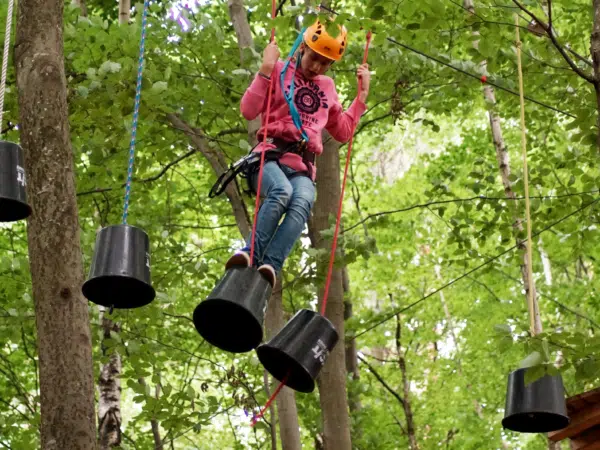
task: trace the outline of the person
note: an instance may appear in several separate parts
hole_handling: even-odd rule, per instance
[[[262,126],[257,133],[259,144],[254,148],[253,152],[266,152],[261,189],[261,196],[264,200],[258,212],[253,266],[273,285],[295,243],[299,239],[310,214],[315,198],[315,156],[323,152],[321,135],[324,128],[338,141],[344,143],[350,140],[360,118],[365,113],[370,81],[368,64],[359,65],[357,72],[361,88],[350,107],[345,111],[340,103],[333,79],[324,75],[335,62],[341,59],[347,47],[347,30],[340,25],[337,37],[330,35],[323,24],[319,20],[307,28],[295,56],[291,59],[292,71],[279,59],[280,53],[277,44],[274,40],[266,47],[260,69],[242,97],[240,108],[243,116],[250,121],[261,115]],[[246,246],[236,252],[226,263],[226,270],[236,266],[250,266],[250,248],[252,235],[249,235]],[[273,77],[273,87],[266,143],[264,139],[268,91],[271,81]],[[249,180],[255,191],[258,183],[258,167]],[[281,87],[281,79],[284,83],[287,102]]]

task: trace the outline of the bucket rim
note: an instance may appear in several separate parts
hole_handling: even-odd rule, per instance
[[[120,223],[122,224],[116,224],[108,225],[100,229],[97,233],[98,234],[104,231],[105,230],[119,228],[129,228],[141,231],[142,232],[146,235],[148,235],[148,233],[142,228],[138,226],[128,224],[124,224]]]

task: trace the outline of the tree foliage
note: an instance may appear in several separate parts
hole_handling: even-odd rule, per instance
[[[546,448],[545,439],[501,430],[507,374],[522,364],[532,365],[531,376],[560,370],[570,396],[595,386],[600,375],[598,282],[595,273],[599,235],[596,105],[593,85],[574,72],[550,40],[522,30],[526,95],[573,117],[528,101],[526,107],[533,229],[534,271],[545,333],[529,337],[527,310],[513,231],[515,217],[524,217],[523,182],[517,96],[497,89],[497,105],[486,104],[479,81],[393,43],[391,38],[480,78],[482,60],[487,60],[487,80],[517,92],[513,3],[480,0],[473,15],[454,0],[428,0],[421,2],[331,2],[352,34],[348,54],[330,70],[345,106],[350,104],[356,90],[355,69],[362,55],[366,28],[375,32],[369,60],[373,73],[369,109],[359,124],[344,207],[344,227],[338,264],[348,264],[355,315],[346,323],[346,340],[358,336],[361,378],[349,381],[349,389],[359,394],[363,408],[351,416],[355,447],[376,450],[408,448],[403,406],[378,379],[375,372],[403,399],[402,374],[398,364],[396,311],[401,323],[400,353],[405,356],[417,437],[421,449]],[[123,355],[123,449],[153,448],[150,419],[158,420],[165,448],[264,448],[271,442],[267,426],[249,427],[249,417],[266,402],[261,367],[254,353],[231,355],[216,350],[201,339],[190,320],[192,311],[221,278],[223,261],[242,241],[225,198],[208,200],[207,193],[217,176],[186,135],[166,118],[173,112],[197,129],[229,163],[246,153],[250,145],[238,104],[268,40],[270,3],[253,0],[245,2],[256,45],[241,67],[235,33],[224,2],[198,2],[184,14],[192,27],[186,33],[168,14],[171,4],[152,1],[129,223],[149,232],[152,251],[152,275],[158,298],[146,308],[112,313],[122,330],[101,346],[103,331],[97,306],[90,304],[96,371],[114,350]],[[88,271],[98,228],[120,221],[131,128],[140,27],[137,4],[129,26],[119,26],[115,2],[87,1],[89,16],[83,19],[76,8],[65,9],[65,55],[84,262]],[[0,443],[18,450],[38,447],[39,389],[25,223],[0,227],[0,375]],[[302,307],[314,308],[317,289],[323,282],[314,263],[328,254],[309,248],[304,238],[285,265],[283,298],[287,318]],[[587,1],[552,2],[556,36],[582,58],[570,54],[579,69],[592,77],[589,52],[592,11]],[[511,161],[514,201],[505,199],[489,128],[488,110],[499,112]],[[322,426],[317,394],[297,397],[303,444],[312,447]],[[303,8],[283,3],[282,14],[275,22],[282,54],[286,54],[295,36],[294,20]],[[10,122],[5,139],[18,141],[16,94],[11,70],[5,117]],[[473,31],[479,31],[479,47],[473,48]]]

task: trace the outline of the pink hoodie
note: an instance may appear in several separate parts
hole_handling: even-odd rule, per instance
[[[348,110],[344,111],[339,101],[334,82],[330,77],[321,75],[311,80],[305,79],[299,67],[295,77],[295,86],[294,101],[302,120],[303,127],[309,138],[308,149],[318,155],[323,152],[321,134],[324,127],[339,143],[349,141],[360,118],[366,109],[366,105],[356,98]],[[274,90],[272,96],[267,136],[293,142],[301,140],[301,134],[294,124],[287,104],[281,91],[280,82],[280,75],[284,65],[283,61],[278,61],[271,75]],[[241,100],[241,111],[246,120],[254,120],[260,113],[263,125],[257,133],[259,144],[253,151],[258,152],[273,149],[273,144],[263,142],[269,84],[269,80],[257,74]],[[298,171],[308,170],[300,155],[288,153],[280,158],[280,163]],[[285,76],[286,91],[288,93],[295,63],[293,60]],[[313,181],[316,174],[316,168],[313,168]]]

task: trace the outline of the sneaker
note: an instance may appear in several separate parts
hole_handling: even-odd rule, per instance
[[[267,280],[274,288],[276,281],[276,274],[275,270],[272,266],[268,264],[264,264],[258,268],[258,270]]]
[[[226,270],[228,270],[236,266],[250,267],[250,257],[248,253],[244,251],[238,251],[230,257],[225,266]]]

